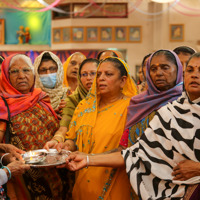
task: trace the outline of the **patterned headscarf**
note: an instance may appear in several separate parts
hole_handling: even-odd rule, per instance
[[[44,51],[36,58],[34,64],[36,80],[35,87],[37,88],[41,88],[42,90],[43,91],[47,93],[50,98],[51,104],[54,110],[55,109],[58,107],[61,101],[61,99],[65,99],[66,97],[67,92],[69,88],[63,87],[63,81],[64,75],[63,66],[60,60],[56,55],[49,51]],[[56,79],[56,84],[54,88],[52,89],[44,87],[41,81],[38,73],[38,69],[42,61],[42,58],[45,53],[48,53],[51,57],[56,63],[58,67]]]
[[[181,94],[182,93],[183,85],[182,81],[183,75],[182,65],[178,57],[173,51],[167,50],[159,50],[155,52],[154,52],[148,60],[147,65],[146,76],[148,87],[147,91],[144,92],[138,95],[133,97],[130,102],[128,109],[126,128],[126,129],[133,126],[135,124],[151,113],[151,112],[156,110],[169,102],[173,102],[172,101],[177,99]],[[151,61],[153,57],[158,51],[167,51],[174,55],[175,59],[176,59],[177,69],[177,74],[176,85],[172,88],[168,90],[164,91],[160,91],[156,88],[151,79],[150,74],[150,67]]]
[[[0,87],[0,91],[1,91],[0,95],[4,97],[6,100],[10,109],[11,117],[16,115],[32,107],[38,103],[38,102],[45,107],[48,111],[53,113],[54,117],[56,115],[49,103],[49,98],[45,98],[46,94],[40,89],[35,89],[37,88],[32,87],[29,93],[25,94],[23,94],[14,88],[11,84],[9,76],[9,69],[11,61],[14,57],[18,55],[21,55],[26,56],[22,54],[12,54],[3,61],[1,69],[2,69],[1,76]],[[0,96],[0,119],[4,120],[8,120],[8,113],[7,108],[4,103],[4,102]],[[33,70],[33,67],[30,59],[31,66],[30,66]]]

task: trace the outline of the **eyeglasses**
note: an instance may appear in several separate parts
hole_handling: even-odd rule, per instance
[[[38,72],[40,74],[47,74],[48,69],[50,72],[51,73],[56,73],[58,69],[57,67],[51,67],[49,68],[46,69],[46,68],[39,69]]]
[[[23,74],[28,75],[32,73],[33,72],[31,68],[25,68],[21,69],[13,69],[9,70],[10,75],[14,76],[18,76],[20,71],[24,72],[23,73]]]
[[[94,77],[96,74],[96,72],[91,72],[89,73],[83,73],[82,72],[81,77],[88,77],[89,74],[91,76],[89,77]]]

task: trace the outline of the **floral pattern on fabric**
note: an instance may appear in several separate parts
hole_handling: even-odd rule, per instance
[[[53,115],[45,110],[39,103],[35,106],[22,113],[12,117],[13,133],[11,139],[11,143],[21,149],[26,151],[38,149],[42,149],[45,143],[51,139],[54,134],[57,130],[59,126],[58,122]],[[67,171],[66,169],[46,168],[30,168],[23,176],[26,186],[31,195],[32,199],[51,200],[55,199],[60,200],[70,199],[70,192],[67,191],[72,188],[70,188]],[[14,183],[17,180],[13,179]]]
[[[96,83],[96,78],[86,98],[79,103],[75,111],[70,124],[70,128],[66,135],[66,139],[71,139],[75,141],[78,149],[80,152],[89,153],[102,153],[117,148],[125,126],[128,105],[131,97],[137,94],[137,90],[136,86],[132,80],[129,73],[127,64],[119,58],[116,58],[123,64],[128,74],[126,83],[122,91],[124,97],[102,108],[99,108],[100,95],[97,90]],[[101,199],[110,200],[108,199],[123,200],[130,199],[130,189],[131,189],[127,174],[125,173],[124,169],[113,170],[113,168],[103,167],[90,167],[87,169],[83,169],[77,172],[77,176],[73,191],[73,198],[81,200],[90,199]],[[97,69],[98,72],[99,67]]]
[[[147,116],[138,123],[129,128],[128,143],[128,147],[132,146],[137,141],[138,137],[140,137],[144,132],[149,125],[149,123],[153,118],[155,114],[155,111],[154,111],[149,115]]]

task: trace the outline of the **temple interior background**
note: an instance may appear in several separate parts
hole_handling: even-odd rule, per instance
[[[161,0],[158,2],[150,0],[70,0],[10,0],[2,0],[0,3],[0,55],[7,56],[15,52],[22,52],[30,55],[32,61],[41,51],[48,50],[54,52],[59,56],[63,63],[70,54],[76,51],[81,51],[88,57],[95,57],[100,50],[105,49],[116,49],[122,52],[130,67],[131,74],[136,78],[139,67],[144,56],[145,55],[158,49],[173,49],[178,46],[184,45],[189,46],[199,51],[200,47],[200,0],[173,0],[166,2],[168,0]],[[30,36],[27,41],[22,41],[20,44],[19,38],[20,30],[29,32]]]

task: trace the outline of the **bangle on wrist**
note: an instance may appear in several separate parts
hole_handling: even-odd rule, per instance
[[[54,138],[51,138],[54,140],[59,143],[60,143],[60,141]]]
[[[3,158],[10,153],[5,153],[1,158],[1,165],[4,166],[3,163]]]
[[[53,139],[57,137],[57,138],[61,138],[63,143],[64,141],[64,137],[61,135],[55,135],[53,138]]]
[[[86,159],[86,168],[88,168],[89,164],[89,156],[87,154]]]
[[[12,179],[11,178],[11,172],[9,168],[5,166],[3,166],[2,169],[5,169],[3,168],[7,169],[7,170],[9,174],[8,180]]]
[[[60,132],[56,132],[55,136],[60,136],[64,138],[65,137],[65,133]]]

